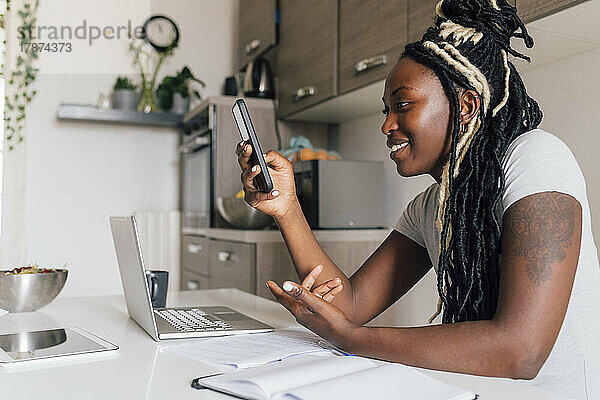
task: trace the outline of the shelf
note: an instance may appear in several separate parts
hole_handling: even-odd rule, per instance
[[[145,113],[133,110],[111,109],[104,109],[94,106],[88,105],[66,104],[61,104],[58,109],[57,116],[58,120],[84,121],[121,124],[150,126],[161,127],[173,127],[177,128],[181,127],[183,116],[175,114],[163,112]]]

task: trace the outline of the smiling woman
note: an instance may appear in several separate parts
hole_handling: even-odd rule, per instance
[[[585,180],[569,148],[552,134],[537,129],[543,116],[536,101],[531,98],[508,55],[528,59],[511,47],[511,38],[522,39],[529,48],[534,43],[513,7],[505,0],[441,0],[436,8],[437,20],[418,42],[410,43],[386,79],[383,97],[385,120],[381,128],[400,176],[430,175],[437,181],[410,203],[388,237],[351,278],[346,277],[317,244],[298,205],[290,162],[272,150],[265,155],[276,190],[261,194],[251,181],[261,171],[248,163],[252,148],[241,142],[237,149],[247,203],[275,217],[303,283],[284,282],[283,289],[273,282],[266,283],[280,302],[305,326],[348,352],[426,368],[490,376],[531,379],[534,384],[571,398],[600,398],[600,343],[594,337],[600,329],[600,311],[594,294],[600,285],[600,268],[592,235]],[[433,317],[442,312],[442,325],[406,328],[366,327],[368,322],[408,292],[432,267],[437,271],[439,306]]]

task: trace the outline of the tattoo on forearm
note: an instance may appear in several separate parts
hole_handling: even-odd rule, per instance
[[[537,287],[551,276],[551,263],[555,261],[562,261],[566,256],[565,250],[571,245],[576,220],[578,204],[568,195],[550,192],[524,198],[517,202],[511,213],[509,228],[514,237],[512,247],[515,254],[523,257],[527,260],[526,271],[527,275]]]

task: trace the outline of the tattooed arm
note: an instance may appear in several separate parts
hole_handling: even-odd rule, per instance
[[[563,321],[569,300],[578,260],[581,237],[581,207],[574,198],[558,192],[545,192],[523,198],[511,205],[505,213],[503,221],[503,249],[497,310],[493,319],[422,327],[398,328],[357,326],[332,304],[320,302],[306,290],[292,290],[291,295],[297,300],[290,300],[280,289],[275,293],[301,323],[337,345],[355,354],[397,362],[419,367],[480,375],[529,379],[535,377],[551,351]]]

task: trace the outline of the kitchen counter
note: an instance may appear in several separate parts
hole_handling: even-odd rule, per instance
[[[87,297],[59,298],[39,311],[0,316],[0,333],[75,326],[85,329],[119,346],[120,350],[116,358],[90,362],[69,363],[52,367],[17,370],[11,373],[0,368],[0,399],[22,400],[36,399],[85,400],[126,399],[229,399],[233,397],[206,390],[198,391],[191,388],[190,383],[194,377],[217,372],[217,367],[161,351],[163,348],[204,339],[179,339],[157,343],[133,321],[128,317],[124,296],[93,296]],[[167,306],[225,305],[258,319],[274,327],[279,328],[296,324],[294,318],[280,304],[234,289],[219,289],[196,291],[168,292]],[[480,395],[481,400],[509,399],[552,400],[562,398],[536,388],[525,382],[508,379],[484,377],[419,369],[428,375],[451,384],[471,390]]]
[[[199,228],[195,229],[185,228],[181,232],[186,235],[204,236],[213,239],[233,241],[248,243],[270,243],[283,242],[283,238],[279,230],[244,230],[232,229],[210,228]],[[339,242],[362,241],[382,241],[390,234],[391,228],[383,228],[381,229],[353,229],[319,230],[312,230],[318,242]]]

